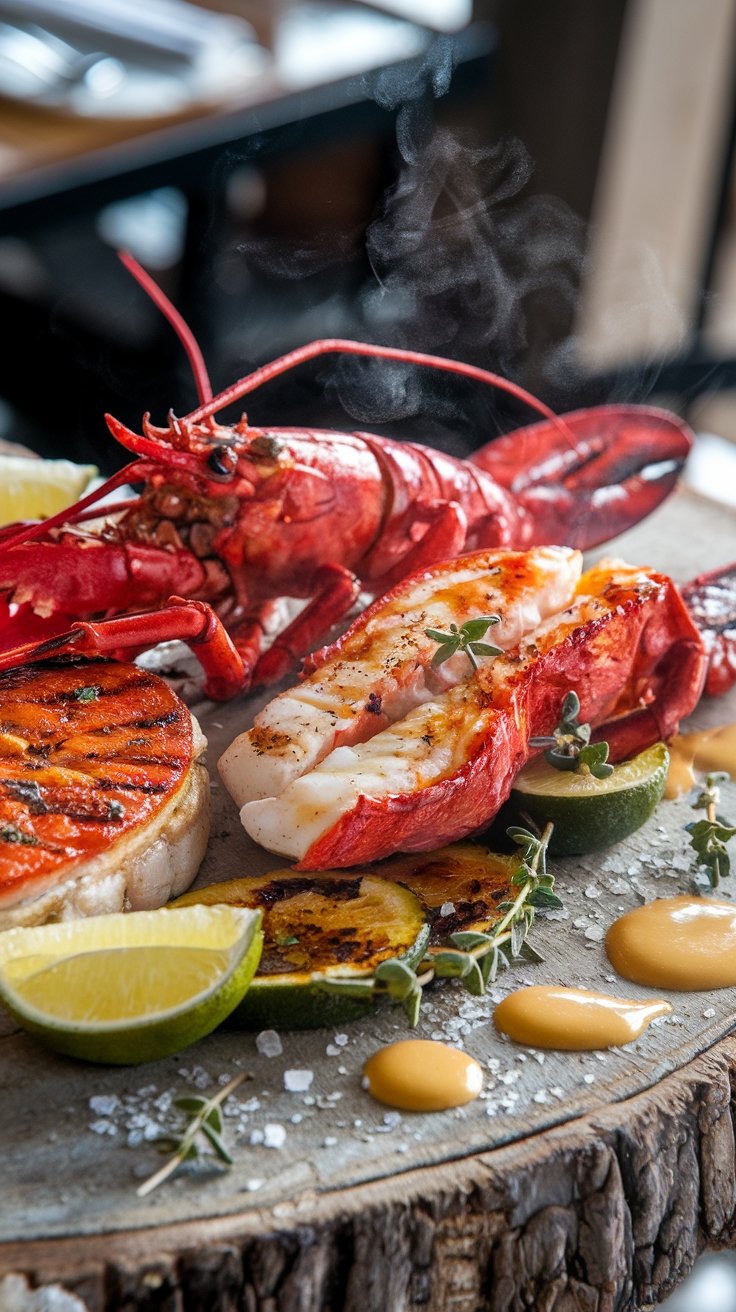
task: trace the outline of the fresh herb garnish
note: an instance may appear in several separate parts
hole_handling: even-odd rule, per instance
[[[525,828],[511,827],[506,832],[520,849],[519,863],[510,881],[518,891],[513,899],[498,904],[503,918],[487,932],[463,931],[451,935],[447,945],[429,948],[416,971],[395,957],[380,963],[371,978],[351,980],[313,975],[312,982],[329,992],[353,997],[388,996],[402,1005],[413,1028],[418,1022],[423,988],[435,978],[457,978],[472,996],[481,996],[496,977],[500,967],[510,965],[505,948],[513,959],[530,950],[525,942],[537,909],[559,909],[563,904],[553,891],[554,877],[546,869],[546,854],[553,827],[550,822],[540,838]]]
[[[478,668],[478,656],[496,657],[503,654],[503,649],[482,641],[488,629],[499,622],[501,617],[494,615],[482,616],[466,621],[459,629],[454,622],[450,624],[448,633],[429,628],[424,631],[427,637],[440,644],[432,659],[432,665],[436,667],[448,660],[458,651],[464,652],[474,670]]]
[[[73,695],[76,700],[81,703],[91,702],[97,700],[101,694],[102,690],[101,686],[97,685],[81,686],[73,691]]]
[[[222,1116],[220,1107],[223,1102],[248,1076],[242,1073],[231,1080],[210,1099],[195,1095],[183,1096],[174,1100],[175,1106],[191,1114],[191,1118],[180,1138],[167,1138],[159,1140],[158,1146],[163,1153],[173,1151],[173,1155],[167,1163],[138,1187],[136,1192],[139,1197],[145,1197],[174,1173],[182,1163],[200,1157],[200,1149],[196,1139],[201,1134],[213,1149],[216,1157],[227,1166],[232,1165],[232,1159],[222,1140]]]
[[[579,724],[578,719],[580,711],[580,701],[575,691],[570,690],[562,702],[560,722],[551,734],[529,738],[529,744],[534,747],[546,747],[545,760],[556,769],[569,771],[588,770],[595,778],[606,779],[613,771],[613,766],[607,763],[610,746],[605,742],[590,743],[591,727],[589,723]]]
[[[736,834],[736,827],[716,812],[721,798],[719,785],[729,779],[729,775],[723,771],[706,775],[705,785],[693,804],[693,809],[706,811],[706,819],[691,822],[685,827],[690,835],[690,843],[696,855],[695,865],[705,869],[711,888],[717,888],[721,878],[730,875],[730,856],[726,847],[727,842]]]
[[[37,836],[21,829],[12,823],[5,823],[0,828],[0,840],[10,843],[24,845],[37,845],[39,841]]]

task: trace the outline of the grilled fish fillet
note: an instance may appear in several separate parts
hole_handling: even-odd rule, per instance
[[[209,777],[200,759],[207,744],[195,720],[174,692],[157,676],[132,665],[113,662],[85,662],[81,664],[40,664],[9,672],[0,679],[0,929],[118,911],[154,908],[188,888],[203,858],[209,835]]]

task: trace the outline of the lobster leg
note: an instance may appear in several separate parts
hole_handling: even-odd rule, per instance
[[[279,626],[278,622],[282,615],[282,607],[278,601],[269,600],[248,609],[247,613],[234,625],[230,625],[229,632],[243,665],[243,691],[248,691],[252,684],[253,672],[261,654],[264,640],[267,635],[277,631]]]
[[[205,674],[204,693],[215,700],[225,700],[235,695],[243,687],[243,664],[227,632],[210,606],[205,603],[171,596],[167,606],[158,610],[93,622],[81,622],[65,633],[41,643],[31,643],[0,654],[0,671],[25,662],[70,655],[91,655],[110,654],[123,659],[160,642],[179,639],[188,643],[195,652]]]
[[[332,625],[343,619],[360,593],[360,581],[346,567],[330,564],[322,567],[315,576],[317,591],[305,608],[277,637],[272,645],[259,659],[253,675],[253,685],[260,686],[271,684],[282,679],[300,659],[305,651],[315,646],[319,639],[327,633]]]

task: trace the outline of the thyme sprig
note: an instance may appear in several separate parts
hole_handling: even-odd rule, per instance
[[[248,1077],[241,1072],[209,1099],[196,1095],[186,1095],[174,1100],[174,1105],[192,1116],[180,1137],[163,1138],[158,1141],[159,1151],[174,1153],[168,1162],[139,1186],[136,1192],[139,1197],[145,1197],[172,1175],[186,1161],[200,1157],[199,1136],[203,1135],[219,1160],[227,1166],[232,1165],[232,1159],[222,1139],[222,1126],[221,1103]]]
[[[580,703],[577,693],[570,689],[562,702],[560,722],[550,735],[532,737],[529,741],[532,747],[546,747],[545,760],[556,769],[569,771],[588,770],[595,778],[604,779],[612,773],[614,767],[607,763],[609,745],[605,742],[590,743],[591,727],[588,723],[579,724]]]
[[[715,772],[706,776],[706,783],[693,804],[693,810],[706,810],[706,818],[691,822],[685,826],[690,835],[690,843],[695,853],[695,866],[704,868],[711,888],[717,888],[721,878],[729,876],[731,867],[730,858],[726,845],[736,834],[736,827],[723,817],[717,814],[717,808],[720,802],[720,784],[730,779],[726,772]]]
[[[402,1005],[412,1027],[416,1026],[419,1018],[423,990],[433,979],[456,978],[472,996],[482,996],[489,984],[495,980],[500,967],[510,965],[509,958],[518,958],[526,948],[527,954],[540,959],[525,943],[537,909],[559,909],[563,903],[553,891],[554,877],[546,870],[547,847],[554,827],[549,822],[540,838],[525,828],[514,826],[506,832],[519,848],[519,863],[510,881],[516,892],[514,897],[498,904],[503,918],[487,932],[463,931],[452,934],[447,945],[430,947],[416,971],[396,957],[378,964],[373,977],[366,979],[345,979],[312,975],[312,981],[328,992],[359,998],[387,996]]]
[[[469,620],[459,627],[454,622],[450,622],[449,631],[445,632],[430,628],[424,630],[426,636],[440,644],[432,659],[432,666],[437,667],[452,657],[458,651],[464,652],[474,670],[478,668],[478,656],[494,657],[503,654],[503,649],[482,641],[489,628],[500,622],[500,615],[493,614]]]

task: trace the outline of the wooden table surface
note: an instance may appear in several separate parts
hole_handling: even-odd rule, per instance
[[[88,1309],[245,1307],[251,1312],[420,1312],[505,1312],[531,1308],[598,1312],[636,1306],[663,1295],[689,1268],[701,1246],[730,1242],[736,1209],[736,1173],[731,1088],[736,1072],[736,1041],[728,1038],[736,1013],[732,991],[671,995],[676,1011],[635,1043],[606,1053],[536,1053],[501,1040],[489,1022],[495,1001],[522,982],[575,982],[640,997],[645,991],[614,978],[600,939],[614,916],[640,902],[687,888],[690,877],[683,824],[692,816],[686,799],[663,804],[646,827],[626,843],[595,856],[554,862],[565,911],[538,920],[532,939],[545,961],[507,971],[485,999],[472,999],[450,983],[430,991],[417,1033],[459,1043],[486,1068],[484,1097],[465,1108],[436,1115],[397,1115],[371,1102],[359,1083],[363,1060],[380,1045],[407,1033],[403,1012],[385,1008],[360,1023],[306,1033],[282,1033],[282,1053],[270,1058],[257,1051],[253,1034],[228,1026],[175,1058],[133,1069],[95,1068],[48,1054],[6,1020],[0,1032],[3,1185],[0,1209],[0,1309],[24,1273],[34,1285],[59,1283]],[[235,1161],[232,1170],[184,1170],[156,1193],[138,1200],[135,1186],[160,1163],[150,1136],[171,1123],[170,1098],[194,1086],[211,1090],[241,1069],[253,1078],[237,1092],[225,1128]],[[669,570],[678,580],[736,555],[734,512],[682,492],[612,547],[620,555]],[[200,883],[279,865],[245,838],[230,800],[215,786],[215,824]],[[247,722],[258,702],[199,708],[210,742],[211,769],[222,744]],[[704,726],[736,720],[736,695],[699,706],[693,723]],[[307,1094],[286,1091],[284,1071],[309,1068],[314,1080]],[[729,786],[723,811],[736,811],[736,785]]]

